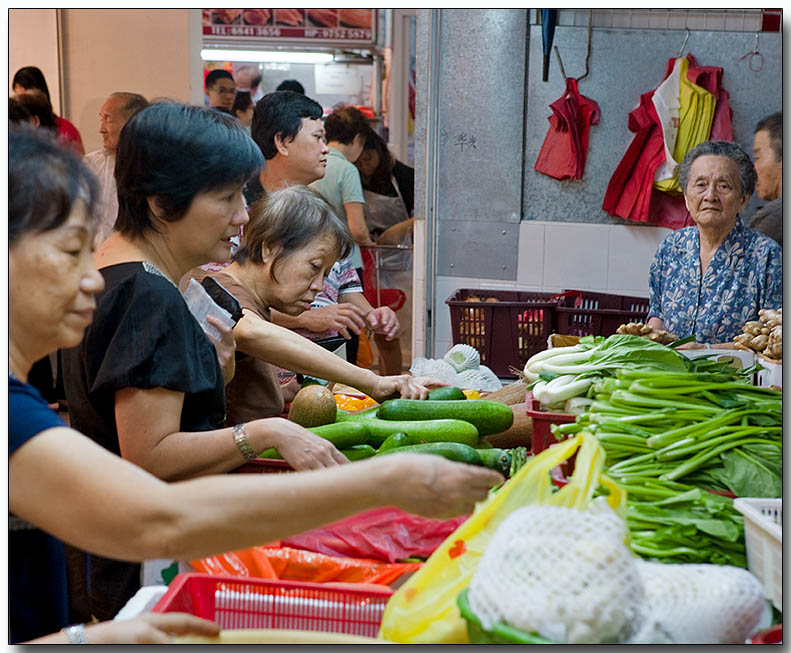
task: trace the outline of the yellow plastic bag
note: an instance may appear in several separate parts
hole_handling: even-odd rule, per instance
[[[595,491],[601,484],[610,491],[606,502],[624,518],[627,494],[601,472],[605,454],[595,437],[583,431],[575,437],[548,448],[536,456],[498,490],[478,505],[472,515],[438,547],[421,568],[388,600],[378,636],[397,643],[412,644],[468,644],[466,624],[459,612],[456,601],[460,592],[467,587],[489,540],[499,525],[511,512],[525,505],[541,504],[586,509]],[[577,451],[574,474],[566,485],[557,491],[553,491],[550,474],[551,469],[572,456]]]

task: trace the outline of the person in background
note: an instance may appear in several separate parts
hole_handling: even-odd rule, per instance
[[[319,195],[305,186],[291,186],[268,193],[250,208],[250,219],[233,262],[223,270],[209,274],[236,298],[243,308],[243,316],[233,329],[237,350],[236,372],[233,379],[226,387],[227,414],[226,423],[233,424],[263,417],[280,416],[284,403],[274,365],[318,378],[343,383],[360,390],[380,401],[395,395],[415,399],[425,398],[429,391],[421,386],[427,381],[416,380],[409,375],[379,376],[369,370],[353,365],[293,331],[270,323],[269,312],[273,308],[290,315],[298,315],[307,310],[317,293],[322,290],[324,277],[336,260],[351,248],[353,242],[346,226]],[[205,273],[192,273],[200,280]]]
[[[112,233],[118,211],[117,194],[114,173],[116,157],[116,151],[121,130],[129,119],[138,111],[148,105],[148,101],[140,94],[128,92],[113,92],[99,109],[100,126],[99,131],[102,137],[102,148],[84,156],[85,163],[98,179],[101,190],[100,197],[99,222],[96,230],[94,246],[98,248]]]
[[[44,96],[51,106],[52,101],[46,80],[41,70],[34,66],[26,66],[18,70],[15,74],[12,81],[13,92],[18,96],[32,93]],[[73,124],[64,118],[56,116],[57,131],[61,139],[69,144],[81,155],[85,154],[83,143],[79,132]]]
[[[368,509],[393,505],[431,518],[468,514],[502,477],[493,470],[451,462],[435,456],[399,454],[316,471],[278,475],[223,475],[166,483],[110,452],[62,421],[26,381],[31,362],[59,348],[77,345],[89,323],[104,282],[92,260],[92,245],[98,190],[95,179],[76,155],[57,145],[54,137],[25,126],[9,129],[9,311],[8,501],[9,505],[8,574],[9,641],[14,644],[34,639],[35,643],[154,644],[172,643],[172,634],[217,635],[217,624],[183,613],[145,614],[133,619],[69,627],[62,542],[103,555],[134,561],[173,556],[187,561],[285,538]]]
[[[208,73],[205,82],[205,91],[208,98],[210,107],[231,114],[231,109],[233,105],[236,93],[236,87],[233,76],[227,70],[221,69],[217,69]]]
[[[760,198],[768,202],[756,210],[750,220],[748,226],[771,237],[782,247],[782,229],[783,223],[782,200],[782,112],[767,116],[756,124],[754,138],[754,162],[757,175],[756,191]]]
[[[10,123],[16,124],[25,123],[34,124],[31,119],[32,117],[28,109],[15,98],[9,97],[8,119]]]
[[[305,91],[304,87],[298,80],[294,79],[285,79],[277,86],[276,90],[281,91],[285,90],[295,92],[304,95]]]
[[[57,133],[57,118],[53,112],[51,104],[43,95],[37,94],[21,94],[16,98],[16,102],[26,110],[29,116],[28,122],[36,127],[50,130]]]
[[[93,320],[77,347],[62,350],[63,376],[71,423],[102,446],[167,481],[230,471],[241,464],[240,452],[251,451],[253,456],[270,447],[282,447],[282,456],[296,469],[320,468],[348,462],[332,444],[287,420],[267,419],[225,428],[225,384],[233,377],[235,348],[231,328],[209,317],[220,337],[216,340],[204,332],[176,285],[187,272],[208,261],[225,261],[230,257],[231,239],[249,219],[241,192],[245,181],[259,170],[264,158],[234,117],[209,108],[165,102],[152,104],[136,113],[122,129],[117,149],[116,178],[119,208],[114,232],[93,255],[106,285],[98,294]],[[90,555],[90,610],[99,618],[113,617],[140,587],[140,565]]]
[[[254,105],[264,96],[260,86],[262,78],[259,70],[256,66],[248,65],[238,69],[235,74],[235,80],[237,91],[244,91],[249,93]]]
[[[358,245],[370,246],[374,244],[366,225],[363,209],[364,200],[359,172],[354,164],[362,152],[366,137],[370,129],[366,118],[360,110],[351,106],[343,106],[333,111],[324,121],[324,126],[329,152],[324,176],[309,185],[326,199],[340,217],[348,222],[351,233]],[[362,263],[358,249],[352,256],[354,265],[360,274]]]
[[[231,110],[233,114],[237,117],[247,132],[250,133],[254,109],[254,105],[250,93],[246,91],[237,91]]]
[[[371,128],[366,135],[363,151],[355,163],[360,174],[365,201],[364,208],[365,220],[372,237],[380,244],[397,244],[412,232],[412,218],[414,195],[414,169],[398,161],[391,153],[385,140]]]
[[[360,174],[365,202],[363,208],[366,224],[372,238],[380,245],[412,245],[413,220],[411,216],[414,193],[414,170],[396,160],[390,152],[386,141],[369,127],[362,152],[355,163]],[[412,264],[412,251],[388,251],[378,252],[377,263],[379,267],[380,283],[386,278],[411,270]],[[382,374],[393,374],[401,370],[402,360],[400,337],[389,340],[377,335],[375,339]]]
[[[756,171],[748,155],[737,144],[721,141],[706,141],[687,152],[679,168],[679,184],[684,190],[685,203],[695,225],[677,230],[666,237],[659,246],[650,268],[650,297],[648,327],[663,329],[682,338],[694,335],[696,342],[681,346],[689,348],[715,347],[733,348],[732,339],[739,334],[746,322],[758,319],[758,310],[766,308],[776,309],[782,306],[782,249],[771,238],[745,226],[740,215],[755,189]]]
[[[251,136],[263,153],[266,163],[259,176],[263,191],[268,192],[294,185],[307,185],[324,176],[328,153],[320,105],[304,95],[290,91],[278,91],[266,95],[255,107]],[[356,349],[350,354],[350,344],[366,326],[388,337],[396,334],[400,326],[394,312],[387,307],[375,309],[364,298],[358,275],[348,257],[344,257],[333,265],[324,284],[324,290],[315,298],[312,309],[294,317],[274,310],[271,314],[273,323],[296,330],[313,339],[339,333],[347,340],[347,361],[356,362]]]

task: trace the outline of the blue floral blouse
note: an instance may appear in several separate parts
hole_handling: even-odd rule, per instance
[[[748,321],[758,319],[758,310],[764,308],[776,309],[782,306],[782,250],[774,240],[745,226],[738,216],[736,224],[715,253],[702,279],[699,252],[699,233],[696,226],[679,229],[666,237],[658,248],[650,268],[650,298],[649,317],[658,317],[664,321],[664,329],[682,338],[694,334],[698,342],[709,343],[728,342],[741,332],[741,327]]]

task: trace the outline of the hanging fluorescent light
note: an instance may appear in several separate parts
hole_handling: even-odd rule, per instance
[[[329,63],[333,61],[334,55],[330,53],[316,52],[303,52],[283,50],[273,51],[206,48],[201,50],[201,59],[205,61],[241,61],[250,62],[318,64]]]

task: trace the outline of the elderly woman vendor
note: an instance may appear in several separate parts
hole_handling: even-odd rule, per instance
[[[763,308],[779,308],[782,304],[782,255],[780,246],[768,237],[745,226],[740,216],[755,188],[756,172],[748,155],[736,143],[709,141],[700,144],[688,152],[679,168],[679,180],[689,212],[696,225],[678,230],[666,237],[658,249],[650,268],[650,304],[648,325],[656,329],[664,329],[683,338],[694,334],[697,346],[732,346],[731,342],[746,322],[758,319],[758,311]]]

